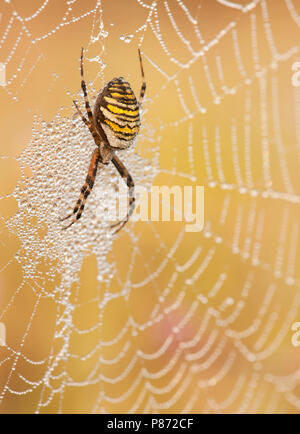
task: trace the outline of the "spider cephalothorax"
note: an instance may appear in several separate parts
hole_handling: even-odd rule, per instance
[[[72,222],[63,229],[68,228],[80,218],[84,209],[85,203],[94,185],[97,170],[112,161],[121,176],[126,182],[129,189],[129,209],[127,215],[123,221],[117,223],[112,227],[119,226],[116,231],[117,232],[126,224],[133,212],[135,203],[134,190],[134,183],[131,176],[124,165],[115,154],[116,150],[126,149],[132,145],[138,133],[140,125],[140,108],[145,92],[146,86],[140,50],[138,50],[142,77],[143,81],[138,102],[128,82],[125,81],[123,77],[115,78],[106,84],[97,97],[94,108],[94,113],[92,113],[88,99],[83,69],[83,48],[81,54],[81,85],[84,96],[88,120],[83,114],[75,101],[73,101],[76,108],[83,121],[88,127],[97,147],[93,152],[85,183],[82,188],[80,196],[72,212],[61,220],[67,219],[73,216]]]

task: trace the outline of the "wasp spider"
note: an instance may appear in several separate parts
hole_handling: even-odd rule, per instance
[[[115,151],[129,148],[133,143],[138,133],[140,125],[140,109],[145,94],[146,86],[142,61],[140,50],[138,50],[142,79],[143,80],[138,103],[129,83],[125,81],[123,77],[115,78],[106,84],[97,97],[94,108],[94,112],[92,113],[89,102],[84,78],[83,65],[83,47],[81,53],[81,85],[84,96],[87,118],[83,115],[75,100],[73,102],[82,120],[88,128],[93,137],[96,147],[92,155],[85,183],[81,189],[81,193],[72,213],[60,220],[63,221],[73,216],[70,224],[63,228],[66,229],[79,220],[83,212],[86,201],[93,187],[97,171],[112,162],[118,171],[121,177],[126,181],[129,191],[129,209],[125,218],[110,227],[117,227],[115,233],[119,231],[127,222],[133,213],[135,205],[134,188],[134,181],[124,165],[115,153]]]

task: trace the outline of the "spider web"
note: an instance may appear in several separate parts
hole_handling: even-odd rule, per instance
[[[75,1],[58,2],[51,0],[26,2],[7,0],[1,3],[0,59],[6,79],[1,91],[2,152],[1,163],[0,321],[6,327],[6,345],[0,348],[0,407],[2,412],[191,413],[300,412],[300,350],[291,344],[293,322],[300,321],[299,181],[300,145],[300,88],[292,84],[292,65],[299,60],[300,7],[295,0],[266,1],[188,0]],[[72,97],[81,102],[78,60],[81,45],[85,46],[85,71],[91,103],[99,90],[113,76],[124,75],[137,91],[141,83],[136,48],[142,48],[147,84],[141,131],[134,149],[118,153],[138,185],[205,185],[205,224],[203,232],[186,234],[183,222],[131,222],[114,238],[108,224],[118,186],[118,176],[110,165],[99,174],[81,220],[64,232],[58,220],[75,204],[94,144],[83,122],[73,114]]]

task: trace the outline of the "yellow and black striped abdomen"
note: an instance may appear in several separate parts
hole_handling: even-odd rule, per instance
[[[107,84],[99,95],[96,101],[94,111],[94,117],[98,132],[102,135],[101,129],[103,130],[111,147],[119,149],[124,149],[129,147],[133,142],[139,130],[140,124],[140,118],[139,105],[129,84],[122,77],[114,79]]]

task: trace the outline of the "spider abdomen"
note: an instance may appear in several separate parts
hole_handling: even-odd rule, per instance
[[[118,149],[123,149],[128,148],[132,144],[138,133],[140,125],[140,114],[139,105],[129,84],[121,77],[112,80],[105,86],[98,96],[94,108],[94,117],[96,126],[100,135],[103,130],[107,138],[109,146]]]

